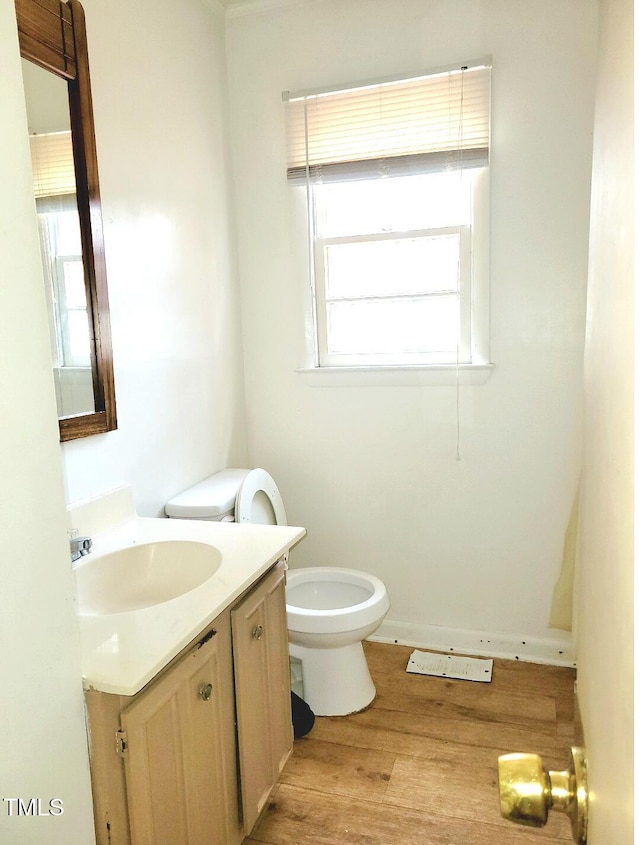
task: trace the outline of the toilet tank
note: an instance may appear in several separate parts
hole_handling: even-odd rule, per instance
[[[236,496],[241,485],[250,469],[231,469],[223,470],[205,479],[171,499],[165,506],[165,513],[169,518],[196,519],[214,521],[233,521]]]

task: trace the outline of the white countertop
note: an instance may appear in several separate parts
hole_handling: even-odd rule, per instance
[[[133,611],[103,615],[79,615],[84,688],[128,696],[135,694],[161,670],[213,620],[305,535],[305,529],[297,527],[135,517],[93,536],[93,551],[74,564],[74,569],[91,563],[98,556],[132,544],[169,540],[190,540],[213,545],[222,554],[222,562],[215,574],[200,586],[177,598],[149,607]]]

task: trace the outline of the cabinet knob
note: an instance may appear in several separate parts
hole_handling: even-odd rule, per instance
[[[252,637],[257,640],[261,640],[263,633],[263,626],[259,625],[258,625],[253,629],[252,633]]]
[[[209,683],[202,686],[199,691],[199,697],[204,701],[210,701],[213,689],[213,684]]]

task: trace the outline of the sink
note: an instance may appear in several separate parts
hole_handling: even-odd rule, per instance
[[[198,587],[215,574],[222,562],[222,556],[219,550],[210,544],[193,541],[172,540],[143,543],[136,543],[106,554],[85,557],[82,564],[75,570],[77,594],[80,615],[91,616],[121,613],[138,610],[172,600]]]

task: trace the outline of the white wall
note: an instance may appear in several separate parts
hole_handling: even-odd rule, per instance
[[[34,202],[31,192],[31,168],[13,0],[0,0],[0,221],[1,280],[0,289],[0,537],[0,673],[2,712],[0,723],[0,842],[24,845],[64,845],[94,841],[77,624],[74,608],[56,411]],[[61,798],[64,813],[56,816],[18,816],[17,802],[7,802],[8,798],[41,799],[40,812],[48,813],[50,799]]]
[[[304,525],[310,533],[295,555],[297,565],[337,564],[364,568],[384,578],[393,601],[386,629],[434,643],[443,627],[454,644],[480,644],[480,634],[468,638],[466,631],[499,633],[509,648],[555,655],[568,646],[569,636],[547,628],[552,591],[559,572],[564,535],[579,474],[581,433],[581,396],[597,4],[589,0],[464,0],[454,3],[431,0],[349,0],[318,0],[261,14],[235,16],[229,21],[227,42],[238,227],[250,453],[252,462],[270,469],[281,487],[291,522]],[[455,387],[412,386],[313,387],[294,372],[305,363],[306,256],[291,224],[291,191],[285,180],[284,111],[280,93],[419,71],[488,54],[494,58],[491,186],[492,358],[497,368],[486,384],[461,389],[461,463],[455,461],[456,403]]]
[[[119,430],[60,447],[34,204],[31,196],[29,150],[13,1],[0,0],[0,185],[0,246],[2,283],[0,287],[0,479],[0,526],[2,691],[0,841],[23,845],[92,843],[93,828],[78,637],[66,527],[65,503],[98,493],[124,480],[132,484],[140,513],[158,514],[167,498],[217,468],[246,461],[239,319],[228,193],[223,19],[199,0],[190,0],[178,8],[166,0],[103,3],[85,0],[103,203],[115,363]],[[9,816],[6,798],[41,798],[44,813],[51,798],[62,798],[65,813],[56,817]]]
[[[588,757],[591,800],[589,845],[630,845],[634,840],[633,679],[634,483],[633,395],[634,335],[633,331],[634,263],[633,126],[633,3],[629,0],[602,0],[600,18],[599,72],[596,103],[586,351],[585,356],[585,452],[579,544],[578,596],[578,691]]]
[[[105,234],[105,245],[112,327],[119,430],[63,446],[67,500],[73,502],[124,481],[132,485],[139,514],[150,516],[160,514],[167,499],[219,468],[246,463],[244,408],[236,271],[230,227],[227,166],[224,18],[199,0],[177,6],[168,0],[138,2],[83,0],[86,15]]]

